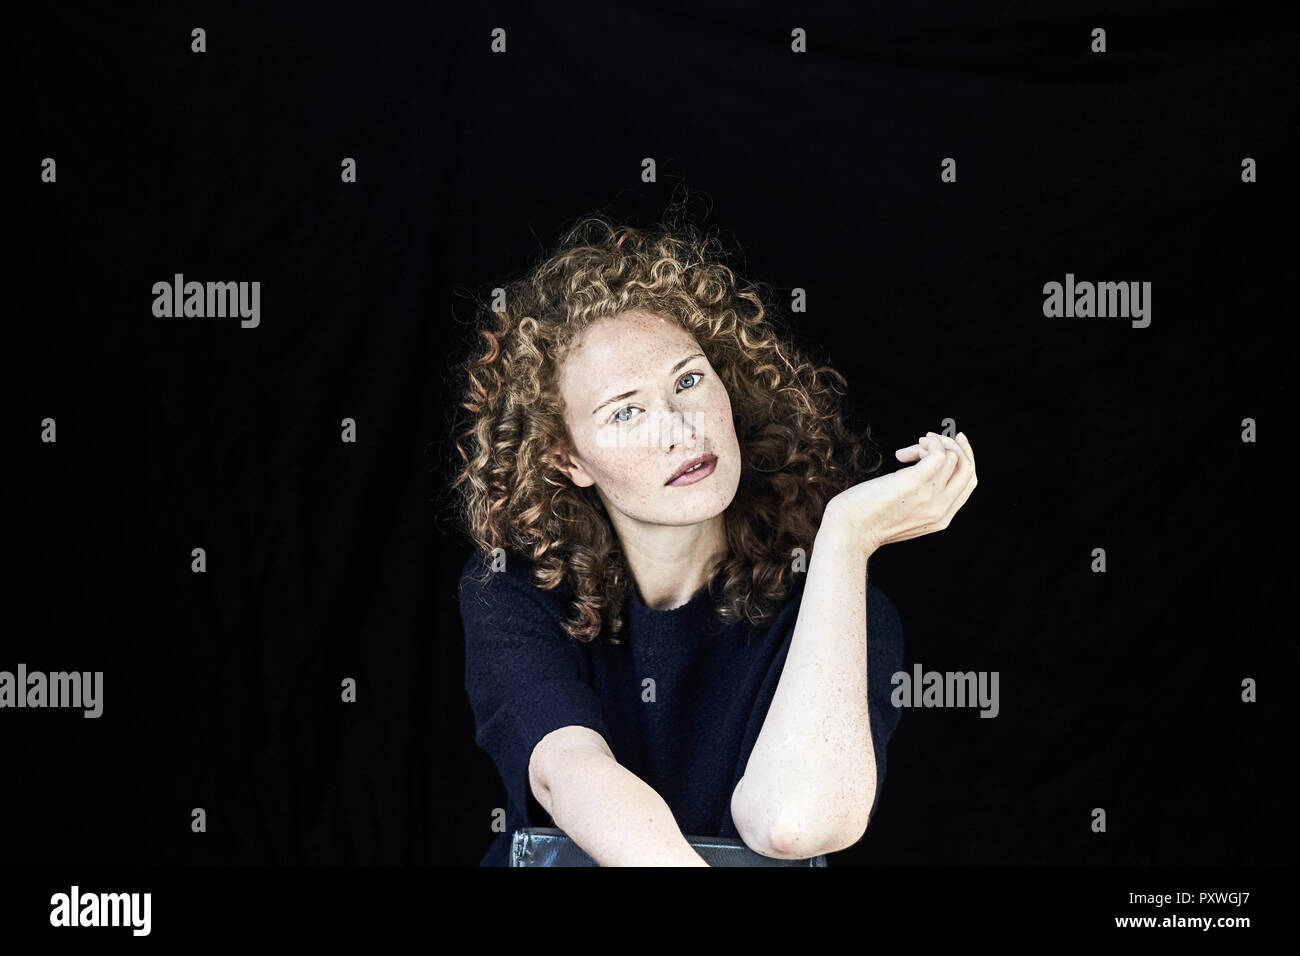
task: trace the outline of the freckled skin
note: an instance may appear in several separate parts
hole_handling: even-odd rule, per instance
[[[706,562],[726,547],[721,517],[734,498],[740,481],[741,461],[730,401],[724,384],[706,358],[696,355],[674,372],[673,365],[702,350],[696,339],[673,320],[638,309],[601,320],[587,329],[563,359],[558,378],[571,444],[564,459],[570,479],[580,487],[596,486],[646,600],[671,601],[699,585]],[[670,487],[664,483],[684,461],[706,452],[718,456],[714,473],[690,486]],[[635,394],[592,411],[610,397],[635,390]]]

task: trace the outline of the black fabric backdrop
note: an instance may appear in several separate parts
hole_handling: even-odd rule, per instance
[[[947,531],[883,549],[871,572],[903,614],[908,668],[999,671],[1001,712],[907,709],[890,747],[888,779],[867,837],[832,864],[1278,863],[1294,859],[1294,626],[1282,612],[1294,571],[1289,393],[1295,361],[1281,344],[1295,317],[1296,5],[1136,3],[699,6],[695,4],[167,5],[151,11],[60,3],[28,5],[5,27],[10,319],[4,358],[8,613],[0,669],[103,671],[103,717],[50,709],[0,710],[8,863],[477,863],[505,791],[473,738],[454,579],[470,549],[446,518],[452,363],[467,354],[473,301],[528,266],[571,220],[594,210],[648,225],[686,188],[703,223],[740,247],[743,276],[772,284],[779,304],[806,289],[808,311],[781,315],[804,346],[845,374],[856,420],[871,427],[886,455],[951,417],[975,445],[981,485]],[[199,281],[260,281],[261,325],[243,329],[236,318],[155,319],[151,286],[178,273]],[[1077,280],[1152,282],[1151,320],[1043,317],[1043,284]],[[358,182],[339,181],[343,158],[356,158]],[[940,182],[943,158],[957,160],[957,182]],[[358,681],[357,703],[339,701],[346,677]],[[1107,52],[1091,53],[1093,27],[1106,29]],[[1245,677],[1258,680],[1258,702],[1240,700]],[[206,30],[207,52],[191,53],[192,28]],[[807,53],[791,52],[792,29],[806,29]],[[1242,182],[1242,158],[1258,162],[1258,182]],[[357,442],[340,441],[342,419],[356,420]],[[56,159],[57,182],[40,181],[44,158]],[[1241,441],[1244,418],[1257,421],[1258,442]],[[195,547],[206,549],[207,572],[190,571]],[[1091,831],[1094,807],[1106,809],[1107,832]],[[193,809],[206,811],[207,833],[191,832]],[[506,53],[490,51],[495,27],[506,30]],[[642,182],[643,158],[656,160],[657,181]],[[1109,570],[1089,570],[1100,546]]]

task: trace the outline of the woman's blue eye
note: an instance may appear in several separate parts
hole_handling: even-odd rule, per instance
[[[613,414],[610,419],[610,423],[624,424],[630,421],[630,416],[626,417],[622,417],[624,412],[629,412],[635,410],[635,406],[625,406]],[[702,378],[701,373],[687,373],[678,380],[678,384],[687,379],[696,379],[691,385],[684,387],[688,389],[696,387],[698,380]]]

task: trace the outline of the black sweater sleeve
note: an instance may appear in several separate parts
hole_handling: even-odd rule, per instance
[[[465,686],[475,718],[477,744],[492,758],[503,780],[510,800],[522,816],[522,826],[548,826],[530,807],[528,763],[535,745],[552,730],[571,725],[589,727],[610,741],[599,698],[583,676],[581,653],[573,638],[563,631],[558,607],[547,593],[535,587],[515,568],[493,572],[484,584],[479,580],[485,559],[475,554],[466,565],[459,582],[459,603],[465,630]]]
[[[900,720],[901,710],[892,703],[893,675],[903,669],[903,631],[899,613],[887,595],[868,581],[867,622],[869,713],[877,770],[876,796],[869,816],[874,816],[885,778],[887,747]]]

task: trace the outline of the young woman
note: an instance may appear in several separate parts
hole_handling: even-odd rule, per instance
[[[759,291],[739,281],[689,222],[642,231],[593,215],[573,226],[550,256],[506,289],[479,329],[486,348],[463,369],[466,418],[456,444],[464,465],[456,479],[464,528],[477,550],[462,572],[459,595],[466,640],[466,687],[476,720],[476,742],[493,758],[508,792],[505,827],[481,863],[505,866],[512,831],[529,826],[558,826],[600,865],[705,865],[686,836],[735,836],[763,855],[797,860],[845,849],[864,836],[884,777],[886,745],[900,717],[890,700],[892,674],[902,669],[902,630],[894,605],[867,580],[868,558],[881,546],[945,528],[977,485],[971,443],[930,433],[895,454],[910,466],[876,477],[882,457],[845,425],[836,371],[812,365],[771,327]]]

